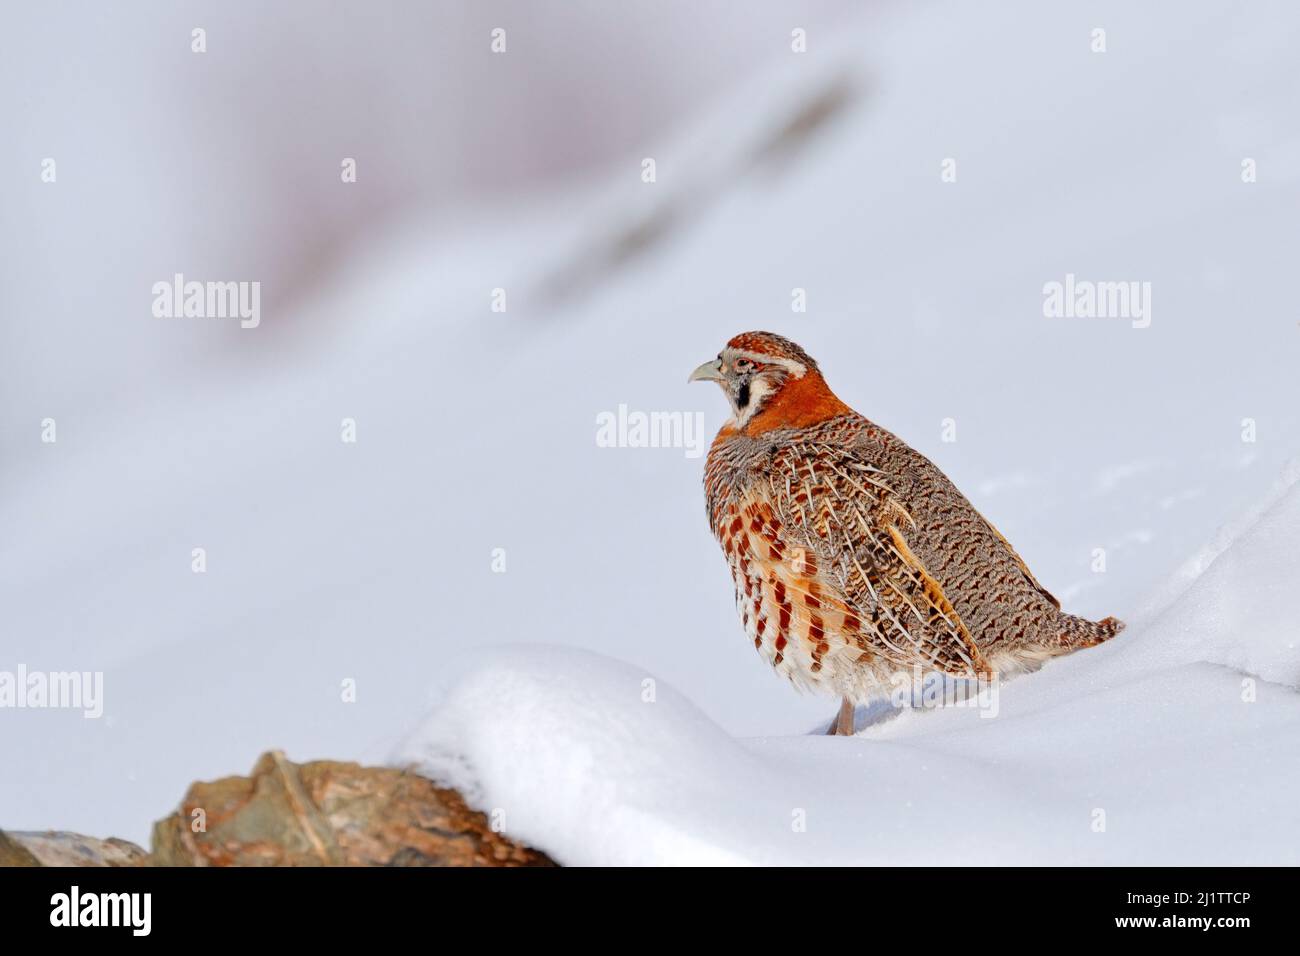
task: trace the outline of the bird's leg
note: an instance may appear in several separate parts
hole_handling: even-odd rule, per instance
[[[843,696],[841,705],[835,721],[827,731],[827,735],[852,736],[855,731],[855,706],[849,698]]]

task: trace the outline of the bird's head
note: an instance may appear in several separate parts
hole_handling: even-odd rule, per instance
[[[715,359],[700,365],[687,381],[715,381],[722,388],[734,412],[735,428],[755,432],[774,427],[807,424],[849,411],[828,389],[816,363],[800,346],[781,336],[767,332],[746,332],[732,338]]]

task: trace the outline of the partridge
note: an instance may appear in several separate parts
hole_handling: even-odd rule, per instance
[[[888,693],[895,675],[938,672],[960,678],[990,679],[997,675],[1032,669],[1048,658],[1101,643],[1119,633],[1124,624],[1111,616],[1097,623],[1062,611],[1059,602],[1042,586],[1010,544],[933,463],[890,432],[854,411],[833,394],[814,360],[794,342],[769,332],[748,332],[732,338],[716,359],[697,367],[688,380],[717,382],[734,412],[718,433],[707,457],[704,482],[709,523],[724,552],[734,580],[737,609],[747,635],[764,658],[799,689],[834,693],[843,699],[832,733],[852,734],[854,706]]]

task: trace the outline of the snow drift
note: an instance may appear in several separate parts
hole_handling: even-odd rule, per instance
[[[436,711],[393,758],[460,789],[481,808],[498,814],[508,833],[568,864],[1201,864],[1295,864],[1300,861],[1300,693],[1300,653],[1290,612],[1300,567],[1300,485],[1294,485],[1206,569],[1174,604],[1106,645],[1073,655],[1001,686],[994,717],[973,708],[871,712],[877,720],[853,739],[806,736],[733,739],[684,697],[636,667],[586,652],[559,648],[511,648],[492,653],[454,686]]]

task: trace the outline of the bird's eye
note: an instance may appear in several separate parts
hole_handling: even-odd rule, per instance
[[[754,367],[754,363],[750,361],[742,359],[738,359],[734,364],[735,372],[743,374],[752,371]]]

